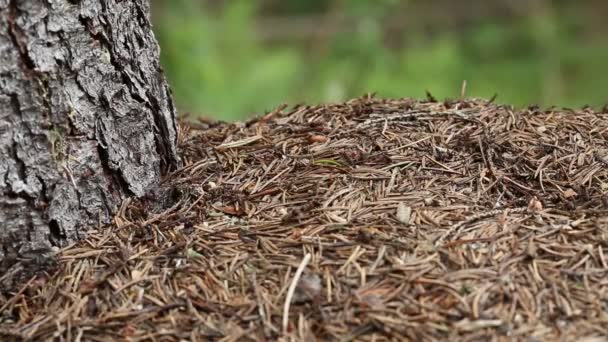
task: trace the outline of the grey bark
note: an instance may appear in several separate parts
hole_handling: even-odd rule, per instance
[[[170,93],[159,64],[159,49],[154,37],[149,19],[149,6],[146,0],[0,0],[0,270],[5,272],[26,260],[38,260],[52,251],[84,236],[86,228],[109,222],[122,200],[129,196],[141,196],[156,185],[162,171],[177,164],[175,112]]]

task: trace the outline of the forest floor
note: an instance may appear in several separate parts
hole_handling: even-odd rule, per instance
[[[56,271],[30,279],[18,292],[0,302],[1,339],[128,340],[368,340],[500,340],[504,339],[601,341],[608,333],[608,111],[515,109],[481,100],[445,101],[384,100],[366,97],[342,104],[280,108],[259,119],[237,124],[206,122],[183,123],[179,143],[185,166],[169,175],[149,198],[124,202],[111,227],[93,231],[86,240],[61,250]]]

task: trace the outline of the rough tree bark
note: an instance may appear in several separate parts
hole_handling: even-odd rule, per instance
[[[159,64],[159,49],[150,26],[148,0],[0,0],[0,261],[0,271],[4,271],[24,261],[49,254],[53,249],[82,237],[86,227],[93,227],[109,221],[123,199],[129,196],[142,196],[157,183],[162,171],[177,164],[175,112],[170,93]]]

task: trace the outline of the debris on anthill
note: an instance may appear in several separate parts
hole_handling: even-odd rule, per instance
[[[457,100],[438,102],[430,93],[426,101],[377,99],[369,96],[340,104],[280,108],[245,124],[184,125],[186,134],[179,139],[184,166],[167,176],[151,198],[126,201],[112,225],[91,233],[86,239],[59,252],[56,271],[41,278],[24,279],[24,285],[11,292],[0,292],[0,340],[125,340],[297,340],[296,335],[321,340],[387,341],[392,340],[575,340],[607,334],[608,318],[600,298],[606,291],[608,272],[608,173],[607,150],[608,112],[543,110],[537,107],[519,110],[484,100]]]
[[[406,225],[409,225],[411,217],[412,210],[411,207],[405,205],[405,203],[401,202],[400,202],[397,207],[396,216],[397,220],[402,223]]]

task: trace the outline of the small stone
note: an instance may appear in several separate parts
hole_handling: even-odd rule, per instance
[[[313,136],[309,136],[308,140],[310,144],[317,143],[324,143],[328,141],[328,139],[326,136],[320,135],[311,135]]]

